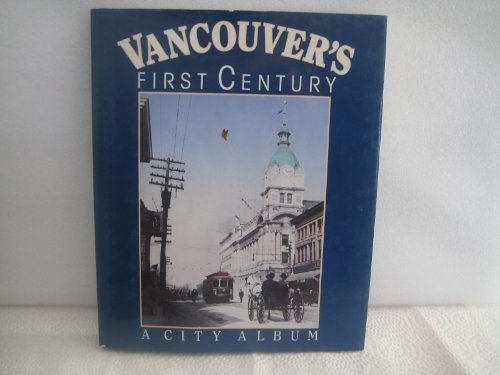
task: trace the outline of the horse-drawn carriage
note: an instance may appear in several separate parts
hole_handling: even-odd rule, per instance
[[[304,300],[299,289],[291,290],[285,282],[277,282],[269,278],[261,284],[260,281],[253,281],[249,289],[248,312],[248,316],[251,321],[256,317],[259,323],[264,323],[270,316],[271,310],[276,311],[281,311],[285,321],[288,321],[293,311],[294,320],[299,323],[303,320],[304,314]]]

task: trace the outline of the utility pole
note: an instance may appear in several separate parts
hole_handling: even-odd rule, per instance
[[[184,190],[183,186],[184,178],[182,174],[186,171],[181,167],[186,164],[183,162],[174,160],[169,158],[166,159],[156,158],[151,159],[163,163],[163,165],[151,165],[151,168],[155,169],[164,170],[166,174],[156,173],[152,172],[150,184],[162,186],[161,195],[161,200],[163,212],[163,219],[161,225],[161,241],[160,264],[160,285],[163,290],[166,286],[166,270],[167,262],[171,264],[170,259],[166,257],[166,244],[172,242],[167,240],[168,236],[172,234],[172,227],[168,223],[169,212],[172,194],[172,191]],[[153,177],[158,178],[153,181]]]

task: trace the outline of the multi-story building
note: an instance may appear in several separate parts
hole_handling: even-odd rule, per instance
[[[293,219],[290,223],[294,226],[294,230],[295,240],[294,238],[295,247],[293,263],[293,275],[292,279],[298,280],[300,279],[313,278],[318,275],[321,267],[322,252],[323,246],[323,228],[324,200],[316,204]]]
[[[264,189],[261,194],[263,207],[249,222],[237,225],[220,243],[221,270],[229,272],[234,277],[234,290],[245,288],[247,277],[252,276],[264,280],[266,274],[271,270],[278,275],[282,272],[291,273],[292,253],[294,246],[291,220],[303,212],[304,178],[304,171],[290,147],[290,130],[284,122],[278,133],[278,146],[271,158],[264,176]]]
[[[141,98],[140,103],[140,113],[139,111],[140,119],[140,163],[149,163],[153,157],[152,152],[151,124],[150,121],[150,112],[149,99],[145,98]]]

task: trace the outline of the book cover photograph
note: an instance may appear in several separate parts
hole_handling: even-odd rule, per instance
[[[175,352],[343,351],[363,349],[366,323],[375,214],[385,52],[386,18],[379,16],[262,12],[98,9],[92,11],[92,65],[95,221],[100,344],[109,348]]]

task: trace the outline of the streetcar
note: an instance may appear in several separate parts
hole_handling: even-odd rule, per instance
[[[207,303],[222,302],[229,302],[233,297],[233,278],[226,272],[219,271],[211,274],[207,276],[202,285],[202,294],[204,299]]]

